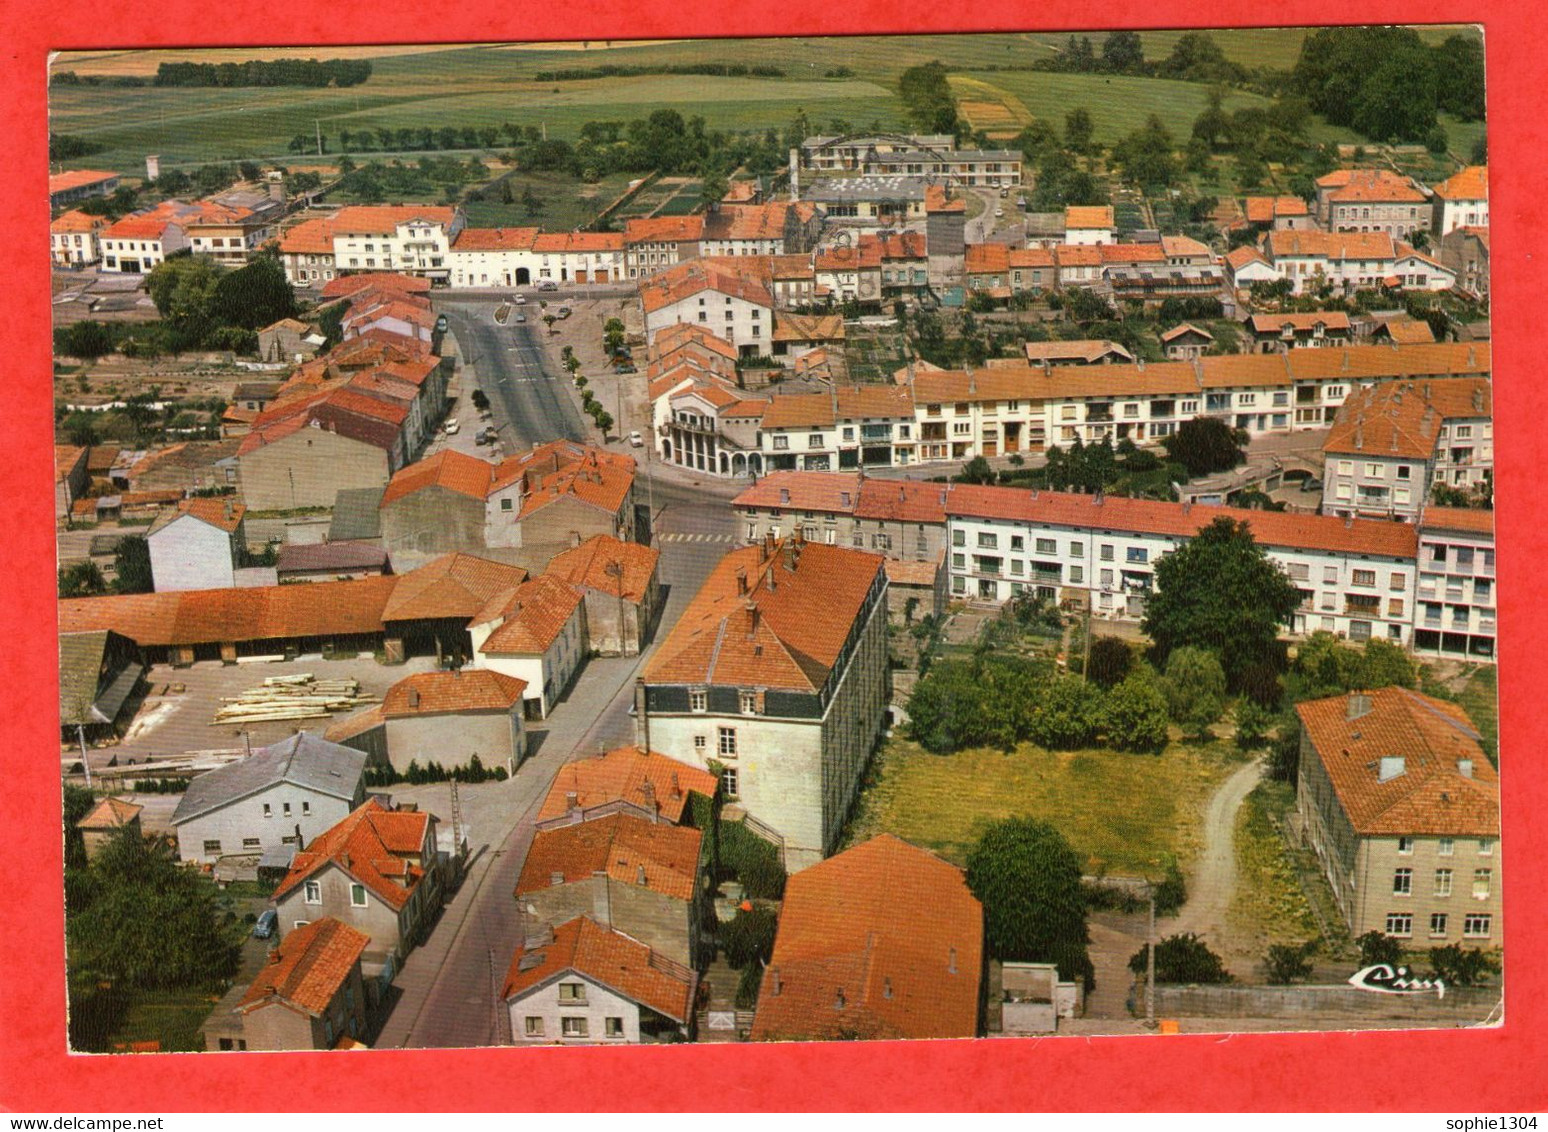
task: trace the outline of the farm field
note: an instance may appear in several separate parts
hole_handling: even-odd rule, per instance
[[[874,784],[866,790],[846,840],[852,845],[884,831],[925,847],[960,865],[987,824],[1009,816],[1029,815],[1049,821],[1065,835],[1088,870],[1130,875],[1156,869],[1153,863],[1173,857],[1185,871],[1200,846],[1201,813],[1210,794],[1240,764],[1236,753],[1220,745],[1200,748],[1173,743],[1159,757],[1109,751],[1049,752],[1025,743],[1009,754],[979,748],[944,756],[932,755],[910,741],[893,739],[879,752]]]
[[[628,175],[614,175],[593,183],[584,182],[560,173],[524,172],[511,175],[509,182],[515,203],[507,205],[500,200],[498,187],[485,190],[485,200],[465,202],[463,206],[470,225],[476,227],[541,227],[558,231],[580,228],[590,224],[604,207],[623,193],[631,179]],[[524,193],[529,187],[543,207],[533,215],[521,202]]]

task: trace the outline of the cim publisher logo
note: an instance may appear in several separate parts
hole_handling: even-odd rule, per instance
[[[1401,966],[1395,968],[1387,964],[1376,964],[1359,970],[1347,980],[1350,985],[1358,989],[1379,993],[1405,995],[1424,994],[1434,990],[1438,998],[1444,998],[1445,985],[1442,979],[1422,979],[1411,976],[1407,967]]]

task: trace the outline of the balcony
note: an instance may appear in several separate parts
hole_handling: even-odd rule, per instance
[[[892,430],[890,425],[862,425],[860,432],[861,442],[890,441]]]
[[[1033,569],[1028,573],[1028,580],[1034,583],[1049,585],[1061,585],[1063,581],[1061,570]]]

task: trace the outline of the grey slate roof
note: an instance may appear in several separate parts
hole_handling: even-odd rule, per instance
[[[60,638],[60,711],[62,724],[113,723],[145,671],[143,664],[130,662],[110,673],[102,673],[113,632],[109,630],[62,634]]]
[[[304,730],[278,743],[254,750],[251,756],[192,778],[171,820],[175,826],[283,781],[351,802],[362,777],[366,759],[365,753],[327,741]]]
[[[328,539],[332,542],[377,539],[381,537],[379,507],[386,486],[369,488],[343,489],[336,493]]]
[[[283,575],[295,572],[366,569],[374,568],[379,570],[387,564],[387,553],[381,546],[367,542],[351,541],[336,541],[320,544],[292,544],[281,546],[278,553],[277,566],[278,573]]]

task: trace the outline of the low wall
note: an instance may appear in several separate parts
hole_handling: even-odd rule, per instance
[[[1158,1017],[1348,1018],[1352,1020],[1414,1020],[1463,1025],[1483,1022],[1501,1002],[1502,990],[1498,987],[1448,988],[1442,999],[1433,994],[1399,995],[1370,992],[1343,985],[1229,986],[1157,986],[1155,1011]]]

